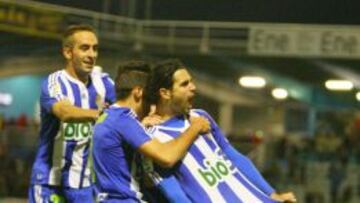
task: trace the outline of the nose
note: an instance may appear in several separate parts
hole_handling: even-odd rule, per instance
[[[97,50],[93,49],[89,49],[88,53],[89,57],[96,58],[97,56]]]
[[[196,89],[196,85],[192,82],[190,82],[190,89],[191,91],[195,91]]]

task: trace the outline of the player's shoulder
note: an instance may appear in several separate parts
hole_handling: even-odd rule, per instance
[[[92,69],[91,74],[94,78],[94,76],[97,77],[104,78],[108,78],[110,77],[108,73],[104,72],[103,71],[101,67],[99,66],[94,66],[93,71]]]
[[[63,74],[63,70],[58,70],[56,71],[51,73],[47,75],[48,76],[44,79],[46,80],[50,81],[48,80],[53,80],[57,79]]]
[[[193,114],[203,116],[207,116],[208,118],[209,115],[205,110],[201,109],[191,109],[190,112],[190,114]]]
[[[46,76],[42,81],[41,86],[44,88],[49,88],[53,87],[58,86],[59,79],[63,73],[62,69],[57,71],[53,72]]]
[[[113,107],[111,107],[105,111],[108,115],[109,113],[110,118],[115,121],[118,121],[119,125],[125,126],[128,125],[129,122],[137,121],[137,117],[134,111],[129,108],[117,107],[111,106]]]

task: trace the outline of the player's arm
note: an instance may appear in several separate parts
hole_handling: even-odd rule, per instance
[[[292,192],[280,193],[276,192],[264,178],[250,159],[237,151],[236,149],[229,144],[228,145],[223,151],[235,166],[237,168],[253,183],[260,189],[274,200],[282,202],[296,202],[296,200],[295,196]]]
[[[59,75],[52,74],[43,82],[41,87],[40,102],[41,107],[48,113],[53,114],[62,121],[67,122],[79,122],[94,121],[98,117],[99,111],[97,110],[86,109],[82,109],[71,104],[67,97],[63,92],[62,86],[61,84]]]
[[[165,177],[156,185],[165,196],[170,203],[191,203],[191,200],[189,199],[188,198],[182,189],[175,177],[171,175],[172,176]]]
[[[208,131],[210,127],[209,121],[203,117],[193,117],[189,119],[191,124],[189,128],[178,137],[168,142],[162,143],[158,139],[153,139],[141,145],[138,149],[141,153],[150,158],[156,163],[163,167],[167,168],[171,167],[177,163],[186,153],[188,148],[194,141],[198,136],[199,134],[204,133]]]
[[[272,187],[270,185],[263,177],[250,159],[237,151],[234,147],[229,144],[224,150],[223,148],[223,150],[226,155],[231,161],[235,166],[237,168],[244,174],[245,174],[248,179],[266,194],[270,195],[275,192],[275,189]]]
[[[82,122],[95,121],[97,118],[100,112],[100,110],[88,109],[83,109],[79,107],[77,107],[73,105],[67,100],[60,100],[53,104],[52,109],[53,114],[62,121],[65,122]]]

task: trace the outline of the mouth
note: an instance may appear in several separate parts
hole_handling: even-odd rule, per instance
[[[192,108],[193,104],[194,95],[193,95],[189,97],[187,101],[188,101],[188,107],[191,108]]]
[[[90,66],[91,67],[95,65],[92,63],[83,63],[87,66]]]
[[[84,64],[88,66],[94,66],[94,61],[89,61],[91,60],[87,61],[83,61]]]

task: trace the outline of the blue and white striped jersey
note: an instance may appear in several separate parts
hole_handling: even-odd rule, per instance
[[[49,75],[42,85],[40,98],[41,116],[41,122],[40,135],[37,154],[34,162],[31,179],[31,184],[44,184],[58,186],[58,185],[74,188],[79,188],[86,187],[91,185],[90,164],[90,146],[92,134],[92,122],[74,123],[69,123],[61,122],[52,112],[52,106],[57,102],[64,99],[68,100],[74,105],[86,109],[97,109],[106,102],[111,103],[115,101],[115,91],[113,82],[108,75],[100,72],[93,71],[90,76],[90,79],[87,85],[73,78],[64,70],[59,70]]]
[[[188,197],[192,202],[211,203],[274,203],[269,196],[258,188],[239,170],[232,163],[225,154],[223,150],[229,145],[228,141],[218,131],[220,130],[211,117],[204,110],[191,110],[190,115],[195,116],[204,116],[210,119],[211,125],[211,130],[208,134],[199,136],[191,146],[183,159],[172,169],[168,170],[157,167],[154,168],[158,174],[154,173],[150,173],[155,180],[161,181],[161,177],[166,177],[174,175],[182,188]],[[184,116],[174,117],[167,121],[148,130],[153,137],[158,139],[162,142],[167,142],[177,137],[189,127],[190,123]],[[160,177],[155,176],[160,175]]]
[[[93,152],[94,168],[96,176],[95,186],[98,193],[97,198],[100,202],[108,198],[114,199],[129,200],[132,202],[142,202],[142,193],[140,193],[139,185],[136,179],[136,173],[138,172],[136,158],[136,149],[145,143],[151,140],[151,136],[147,134],[143,127],[137,119],[136,115],[131,109],[124,107],[120,107],[115,104],[108,109],[106,109],[103,115],[99,118],[97,123],[94,128],[93,147]],[[137,163],[141,166],[141,162]]]

